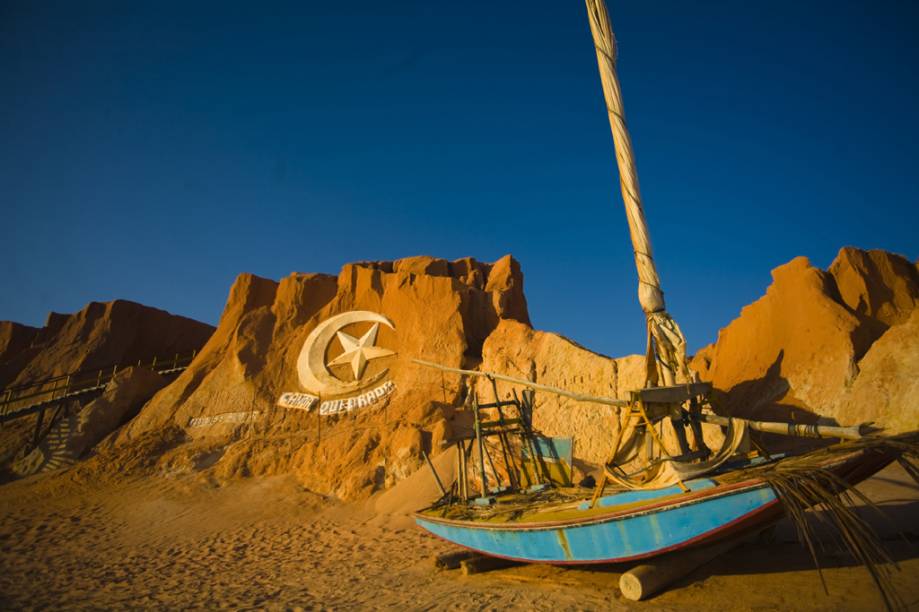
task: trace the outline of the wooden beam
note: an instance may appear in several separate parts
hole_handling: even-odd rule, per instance
[[[503,569],[520,565],[518,562],[500,558],[481,555],[477,555],[459,562],[463,575],[471,575],[499,569]]]
[[[462,561],[470,559],[477,556],[482,556],[478,553],[470,550],[460,550],[440,554],[434,557],[434,563],[436,568],[449,570],[458,569]]]
[[[746,534],[707,546],[666,554],[652,559],[633,568],[620,576],[619,587],[624,597],[633,601],[643,600],[663,590],[674,582],[682,578],[706,563],[738,546],[755,539],[756,535]]]
[[[689,384],[664,387],[655,387],[638,390],[632,393],[638,394],[645,403],[657,403],[678,404],[700,395],[710,394],[712,387],[711,383],[699,382]]]
[[[545,391],[581,402],[595,403],[619,407],[629,406],[629,401],[612,398],[593,396],[569,391],[552,386],[539,384],[534,382],[494,373],[484,372],[447,367],[433,362],[419,359],[411,359],[415,363],[421,365],[459,374],[472,376],[489,378],[517,384],[531,389]]]

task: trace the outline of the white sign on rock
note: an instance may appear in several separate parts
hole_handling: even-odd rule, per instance
[[[343,399],[328,400],[321,403],[319,413],[322,415],[330,415],[353,411],[353,410],[366,407],[378,402],[390,395],[395,389],[395,384],[391,381],[387,381],[375,389],[363,394]]]
[[[381,402],[396,390],[393,381],[384,381],[389,369],[384,369],[372,375],[365,376],[368,363],[372,360],[394,356],[396,351],[375,345],[381,323],[394,330],[394,325],[386,316],[370,311],[349,311],[331,317],[320,323],[307,337],[300,352],[297,363],[299,381],[305,392],[284,392],[276,402],[281,407],[310,411],[319,402],[321,397],[335,397],[320,403],[319,415],[331,415],[349,412]],[[372,323],[371,327],[358,338],[343,331],[345,327],[357,323]],[[329,369],[333,366],[350,366],[354,380],[343,380]],[[341,353],[327,362],[326,355],[331,344],[337,338],[343,349]]]
[[[311,394],[296,392],[285,392],[280,397],[276,403],[280,407],[310,411],[315,404],[319,401],[319,397]]]
[[[208,416],[196,417],[190,418],[187,428],[194,428],[208,426],[220,423],[228,423],[239,424],[251,422],[257,419],[260,413],[259,411],[246,411],[242,412],[231,412]]]

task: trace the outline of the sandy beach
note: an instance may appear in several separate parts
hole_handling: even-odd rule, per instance
[[[569,569],[535,565],[515,567],[472,576],[435,569],[431,558],[452,547],[416,529],[408,517],[373,514],[371,504],[343,504],[309,493],[287,476],[248,479],[219,487],[202,476],[171,477],[163,475],[131,480],[92,479],[79,469],[11,483],[0,486],[0,566],[0,604],[6,609],[176,608],[291,609],[495,609],[580,610],[588,609],[801,610],[878,610],[883,605],[866,571],[842,554],[831,552],[822,558],[829,595],[823,593],[816,570],[788,524],[780,524],[773,541],[732,550],[647,602],[635,603],[623,599],[617,588],[621,567]],[[919,606],[919,557],[916,534],[919,492],[898,466],[891,466],[860,487],[883,506],[887,519],[864,510],[901,567],[894,581],[910,609]]]

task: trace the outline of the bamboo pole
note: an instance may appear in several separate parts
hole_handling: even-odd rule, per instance
[[[423,457],[431,471],[434,477],[436,483],[438,487],[442,494],[442,497],[446,497],[447,492],[435,468],[428,455],[425,451],[422,451]]]
[[[481,430],[481,422],[477,398],[474,394],[472,404],[473,407],[475,434],[479,452],[479,458],[482,492],[481,497],[484,498],[488,497],[488,484],[485,466],[485,457],[484,442]]]
[[[581,402],[595,403],[617,407],[627,407],[630,402],[613,398],[593,396],[569,391],[559,388],[540,384],[530,381],[494,373],[454,368],[419,359],[411,359],[414,363],[448,372],[471,376],[490,378],[520,385],[535,390],[545,391]]]
[[[862,439],[872,429],[869,423],[853,426],[838,426],[808,425],[750,420],[731,417],[746,423],[753,430],[796,437],[814,437],[856,440]],[[573,392],[562,389],[494,373],[453,368],[420,359],[412,359],[414,363],[425,366],[466,375],[497,379],[544,391],[573,399],[580,402],[609,405],[618,408],[630,406],[628,401]],[[731,418],[707,413],[692,415],[705,422],[725,426],[729,424]]]
[[[872,429],[869,423],[851,426],[837,426],[811,425],[738,419],[745,421],[750,429],[763,432],[796,437],[825,438],[836,438],[850,440],[860,440]],[[697,416],[704,422],[725,426],[729,424],[730,418],[708,413],[701,413]]]

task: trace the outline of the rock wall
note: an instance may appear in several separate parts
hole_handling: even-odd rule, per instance
[[[69,466],[82,457],[104,438],[131,419],[156,392],[167,384],[167,380],[157,373],[145,368],[129,367],[119,372],[101,395],[80,409],[77,403],[73,403],[74,412],[60,418],[39,445],[12,464],[11,471],[17,476],[25,476],[44,471],[48,471]]]
[[[188,353],[202,347],[214,330],[212,326],[130,301],[116,300],[107,303],[92,302],[78,312],[71,314],[49,313],[45,326],[38,329],[7,322],[0,322],[0,386],[16,385],[85,369],[93,369],[119,364],[130,364],[142,360]]]
[[[919,309],[914,309],[907,320],[893,326],[876,341],[859,362],[859,373],[850,387],[842,395],[835,411],[836,416],[841,423],[875,422],[886,427],[893,433],[919,429],[919,345]]]
[[[120,434],[117,443],[124,447],[153,431],[173,427],[183,428],[188,441],[173,453],[173,469],[197,465],[201,456],[216,457],[213,473],[217,478],[294,471],[308,489],[353,500],[404,478],[420,465],[421,450],[439,449],[454,407],[466,392],[461,380],[411,363],[411,358],[422,358],[458,368],[479,362],[482,344],[499,322],[510,319],[529,324],[520,266],[509,255],[490,265],[469,258],[450,262],[429,257],[417,257],[390,262],[365,262],[345,265],[337,277],[320,274],[294,274],[278,282],[243,274],[235,281],[216,332],[192,364],[175,382],[155,396]],[[300,387],[296,363],[305,340],[318,324],[336,315],[355,310],[377,312],[392,321],[395,330],[380,326],[376,345],[396,352],[393,356],[368,362],[367,378],[385,371],[396,389],[384,402],[337,417],[276,406],[282,392],[311,391]],[[367,332],[370,324],[358,324],[343,330],[357,338]],[[327,362],[344,350],[337,340],[330,345]],[[335,373],[348,377],[347,367]]]
[[[910,352],[912,327],[908,320],[919,298],[919,281],[915,266],[902,257],[882,251],[863,251],[849,247],[842,249],[826,272],[813,267],[806,258],[799,257],[773,271],[773,281],[762,298],[743,309],[739,317],[720,331],[717,341],[699,352],[692,362],[693,368],[720,391],[724,410],[736,415],[768,419],[788,419],[811,422],[821,419],[848,424],[872,419],[894,432],[919,428],[919,413],[905,394],[919,373],[904,356]],[[886,397],[869,402],[864,396],[868,390],[884,388]],[[883,366],[895,352],[902,356],[897,368]]]
[[[30,349],[40,329],[8,321],[0,321],[0,388],[7,386],[13,381],[25,365],[34,355],[35,351]]]
[[[635,355],[614,359],[593,352],[560,335],[536,330],[515,321],[502,321],[485,342],[481,369],[591,395],[628,399],[628,391],[641,388],[644,383],[644,356]],[[545,392],[536,392],[533,426],[545,435],[574,438],[574,458],[590,464],[601,464],[606,460],[618,423],[615,408],[580,402]],[[494,392],[489,382],[478,379],[477,392],[483,402],[493,401]],[[498,394],[501,399],[509,399],[515,386],[497,382]]]
[[[635,355],[615,359],[594,353],[559,335],[531,328],[519,264],[509,255],[490,265],[468,258],[454,261],[425,257],[346,264],[338,275],[294,274],[278,282],[243,273],[232,286],[219,324],[188,369],[149,399],[138,415],[104,444],[98,459],[111,470],[156,469],[166,473],[198,472],[215,480],[290,472],[312,491],[345,499],[359,499],[402,481],[422,466],[422,451],[436,456],[453,434],[469,430],[468,413],[461,409],[473,389],[484,402],[494,397],[490,383],[447,374],[412,363],[414,357],[453,367],[494,371],[589,394],[622,398],[643,384],[643,356]],[[714,385],[721,410],[763,419],[876,421],[895,432],[919,427],[915,398],[919,376],[919,277],[916,266],[894,254],[845,248],[826,271],[813,267],[806,258],[797,258],[773,271],[773,284],[693,360],[693,368]],[[0,355],[27,355],[17,377],[43,368],[44,375],[96,363],[122,360],[157,340],[170,347],[188,336],[167,320],[125,316],[128,303],[92,304],[76,315],[52,315],[43,330],[0,325]],[[377,401],[334,416],[277,405],[283,392],[325,393],[303,387],[297,370],[302,346],[331,319],[354,310],[381,314],[394,328],[361,320],[341,328],[324,349],[323,362],[342,382],[371,379],[394,385]],[[542,392],[536,394],[535,428],[548,435],[574,438],[575,463],[585,468],[604,461],[619,425],[611,408],[575,402]],[[365,342],[375,350],[343,361],[347,343]],[[498,383],[498,397],[509,397],[512,386]],[[118,343],[105,335],[119,329]],[[171,332],[155,333],[159,324]]]
[[[841,301],[854,312],[875,320],[888,327],[904,322],[909,318],[919,299],[919,274],[915,265],[904,258],[882,250],[863,250],[847,247],[841,250],[828,269],[836,283]]]

